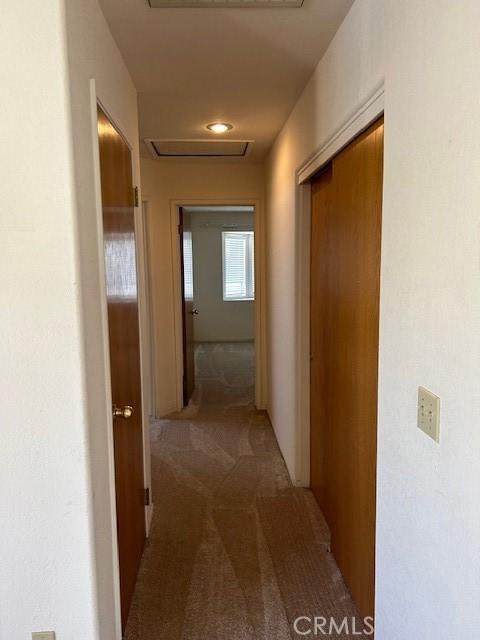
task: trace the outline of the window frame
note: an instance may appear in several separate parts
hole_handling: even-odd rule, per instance
[[[250,229],[248,230],[234,230],[222,231],[222,298],[224,302],[238,302],[249,301],[251,302],[255,300],[255,231]],[[236,236],[248,236],[249,240],[246,244],[245,269],[245,280],[246,296],[226,296],[226,242],[227,236]]]

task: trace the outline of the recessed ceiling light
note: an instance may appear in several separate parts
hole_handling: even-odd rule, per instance
[[[233,129],[233,125],[232,125],[228,123],[216,122],[217,123],[212,123],[207,125],[207,129],[217,134],[221,134]]]

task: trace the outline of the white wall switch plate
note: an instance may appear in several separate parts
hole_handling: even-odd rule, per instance
[[[32,640],[55,640],[55,632],[51,631],[47,632],[33,632],[32,635]]]
[[[435,441],[438,443],[440,435],[440,398],[423,387],[418,387],[417,427],[423,431]]]

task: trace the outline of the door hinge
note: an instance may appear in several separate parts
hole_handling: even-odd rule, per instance
[[[139,191],[137,186],[133,188],[133,197],[134,207],[138,207],[139,205]]]
[[[145,488],[144,491],[144,504],[145,506],[149,506],[150,504],[150,490],[149,488]]]

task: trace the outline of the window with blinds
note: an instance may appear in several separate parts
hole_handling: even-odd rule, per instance
[[[192,235],[191,231],[183,231],[183,253],[184,275],[184,295],[186,300],[193,300],[193,256]]]
[[[222,233],[223,253],[223,298],[225,301],[240,300],[254,300],[254,231],[231,231]]]

